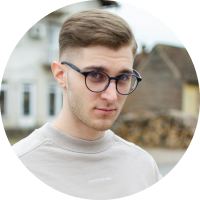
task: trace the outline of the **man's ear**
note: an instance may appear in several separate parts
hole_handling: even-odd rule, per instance
[[[65,88],[66,86],[66,70],[62,64],[57,61],[54,61],[52,64],[51,68],[54,76],[56,80],[60,86],[60,87]]]

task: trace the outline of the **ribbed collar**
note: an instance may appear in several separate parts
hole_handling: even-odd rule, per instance
[[[49,138],[52,142],[65,149],[71,151],[79,153],[98,153],[104,151],[112,146],[114,139],[114,134],[111,130],[107,130],[102,138],[92,141],[85,140],[73,137],[59,130],[52,124],[48,122],[40,128],[40,130],[44,136],[44,137]]]

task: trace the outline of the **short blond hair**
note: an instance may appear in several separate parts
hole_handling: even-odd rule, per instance
[[[80,47],[86,47],[92,45],[102,45],[113,49],[117,49],[122,46],[128,45],[132,45],[133,56],[135,56],[137,49],[137,44],[135,40],[134,36],[128,24],[120,17],[110,12],[99,9],[91,9],[76,13],[71,16],[64,22],[60,32],[59,39],[59,51],[61,57],[62,53],[68,49],[77,49]]]

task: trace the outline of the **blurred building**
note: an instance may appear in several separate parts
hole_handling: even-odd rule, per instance
[[[55,80],[51,70],[51,64],[54,60],[58,60],[59,54],[58,36],[62,25],[68,16],[79,11],[92,8],[102,8],[102,6],[111,6],[118,7],[118,4],[114,1],[94,0],[96,1],[85,1],[67,6],[53,12],[46,16],[33,26],[21,39],[12,53],[5,69],[1,87],[1,114],[6,133],[11,133],[23,131],[29,131],[41,126],[48,121],[53,122],[57,117],[62,107],[62,91]]]
[[[164,109],[174,109],[183,111],[183,112],[197,116],[199,112],[199,86],[196,72],[194,66],[190,57],[186,49],[172,46],[164,45],[159,44],[154,47],[150,53],[146,53],[144,46],[142,53],[136,56],[136,60],[134,64],[134,68],[140,73],[143,79],[134,93],[128,96],[127,101],[124,107],[123,112],[134,111],[138,111],[147,110],[156,111]]]

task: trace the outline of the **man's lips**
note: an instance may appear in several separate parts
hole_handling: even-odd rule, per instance
[[[110,108],[94,108],[100,113],[106,115],[112,114],[116,109]]]
[[[96,108],[96,109],[100,110],[111,111],[116,109],[110,108]]]

